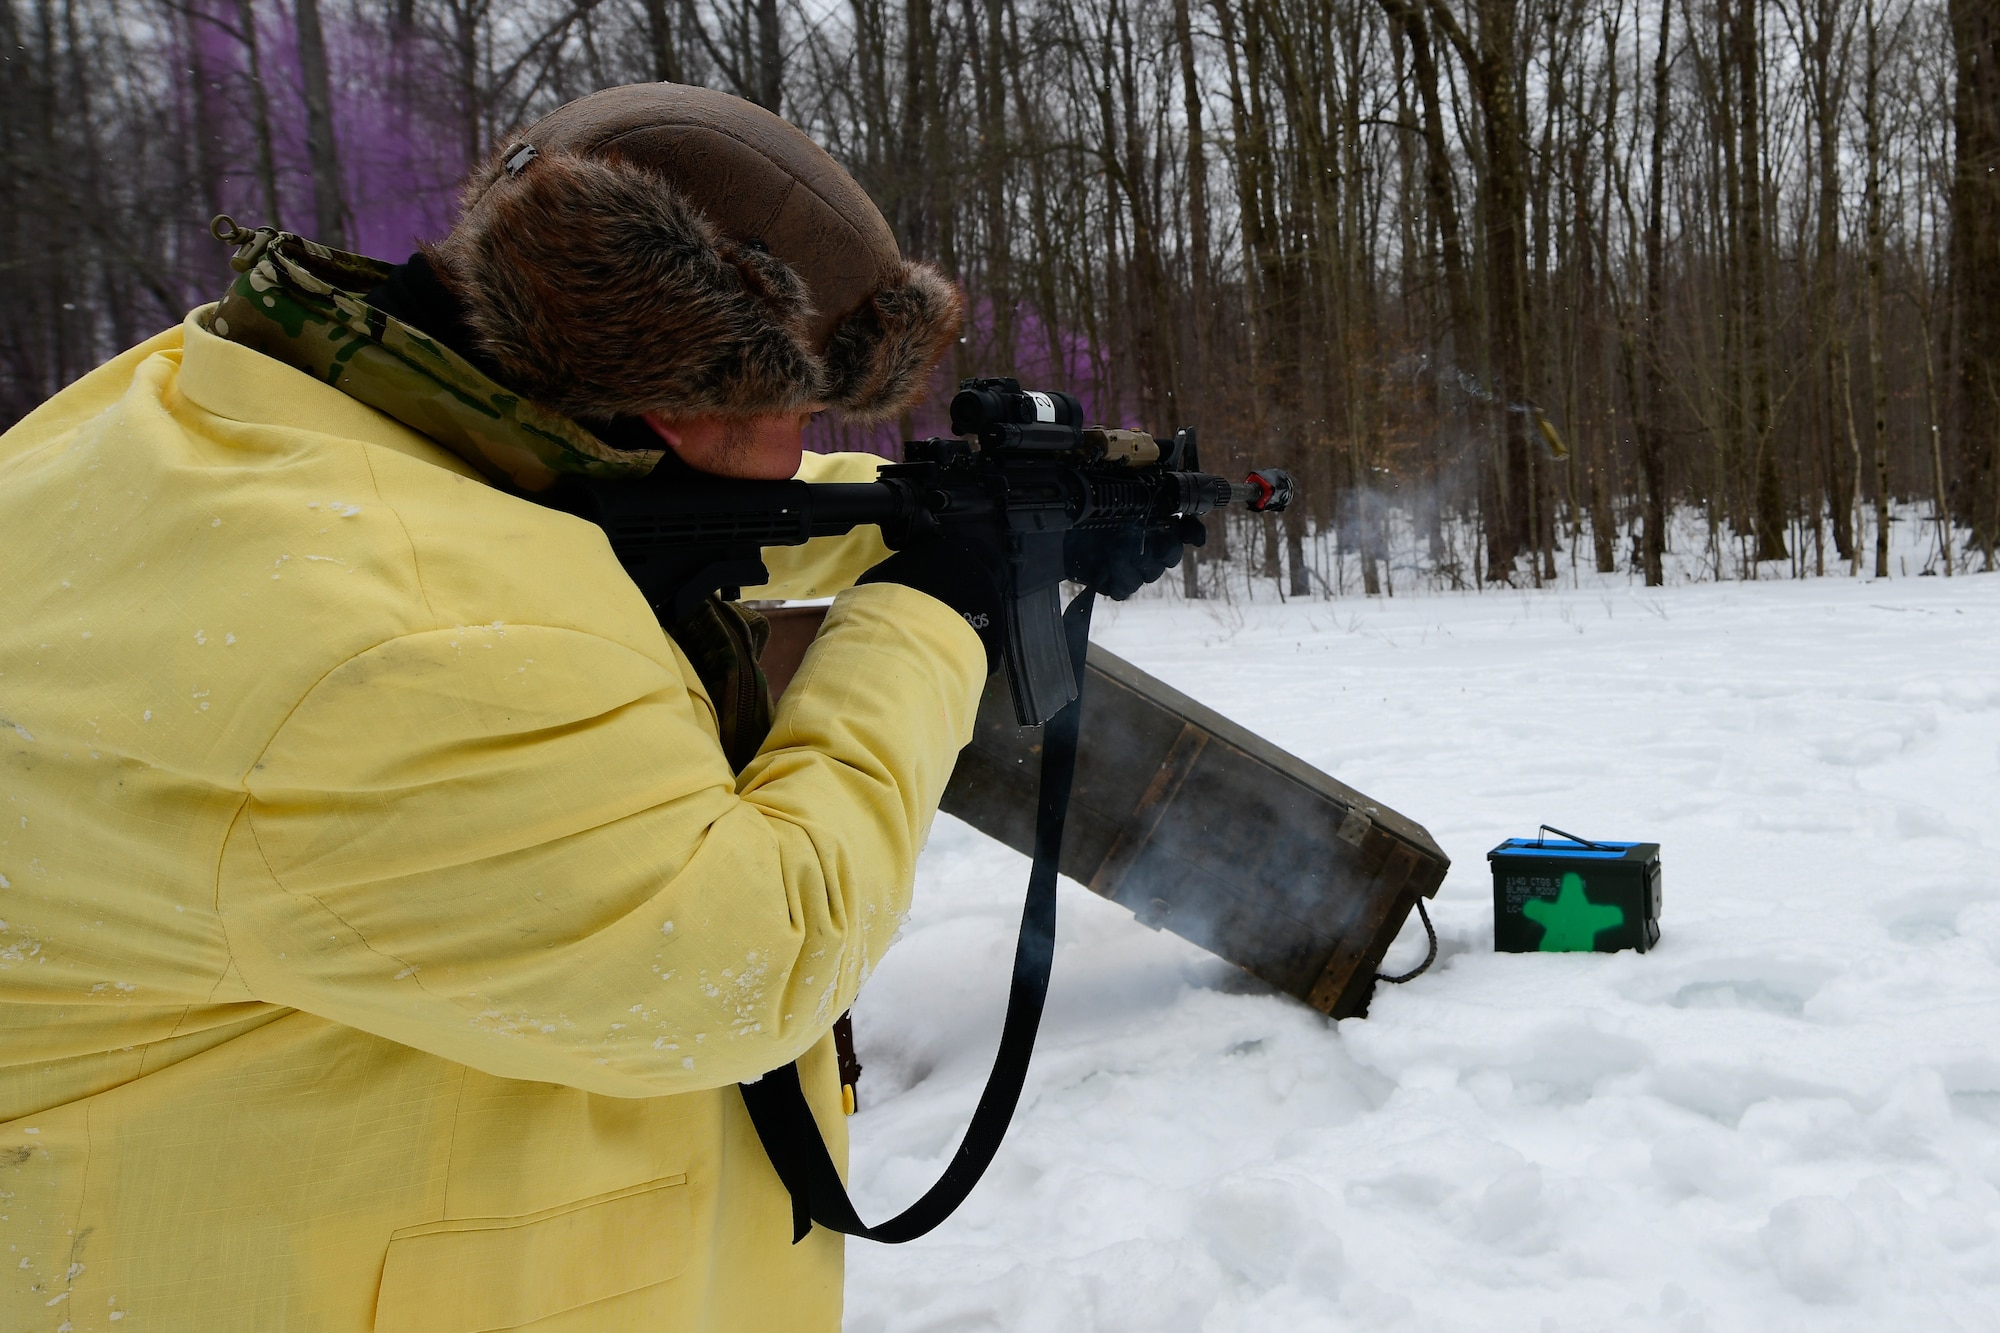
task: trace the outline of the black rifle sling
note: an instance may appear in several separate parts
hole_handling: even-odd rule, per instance
[[[835,1231],[885,1243],[902,1243],[924,1235],[945,1220],[968,1196],[998,1152],[1023,1088],[1050,980],[1055,927],[1058,861],[1077,757],[1089,625],[1095,593],[1086,588],[1062,615],[1079,696],[1045,723],[1034,853],[998,1054],[964,1138],[942,1176],[920,1199],[899,1215],[871,1228],[856,1213],[803,1093],[795,1062],[740,1087],[745,1104],[766,1153],[793,1201],[794,1244],[805,1237],[814,1223]]]

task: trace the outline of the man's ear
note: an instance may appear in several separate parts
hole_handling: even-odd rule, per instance
[[[678,452],[684,444],[679,422],[666,417],[658,411],[650,410],[642,414],[642,419],[661,439]]]

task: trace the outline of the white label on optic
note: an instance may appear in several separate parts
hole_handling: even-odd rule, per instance
[[[1052,423],[1056,421],[1055,407],[1052,399],[1048,394],[1037,391],[1028,391],[1028,395],[1034,402],[1036,406],[1036,421],[1041,422],[1047,422]]]

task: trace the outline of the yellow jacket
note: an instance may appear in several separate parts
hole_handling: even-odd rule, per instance
[[[906,906],[915,859],[974,713],[985,662],[977,637],[940,602],[893,584],[841,591],[755,762],[731,776],[705,693],[592,526],[488,487],[450,453],[310,377],[204,331],[196,315],[67,389],[0,439],[0,1234],[0,1329],[27,1330],[833,1330],[839,1323],[842,1242],[822,1230],[791,1246],[789,1206],[732,1085],[798,1057],[830,1144],[845,1153],[828,1029],[887,946]],[[773,596],[835,592],[884,552],[859,538],[773,554]],[[856,475],[873,460],[834,457],[806,475]]]

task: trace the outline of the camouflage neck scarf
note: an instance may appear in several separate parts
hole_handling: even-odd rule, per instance
[[[218,238],[239,247],[231,263],[238,276],[206,320],[210,332],[272,357],[384,413],[457,454],[495,481],[528,493],[546,490],[566,474],[611,477],[646,475],[662,460],[663,449],[618,449],[575,422],[505,389],[444,343],[369,304],[363,296],[387,280],[394,267],[268,228],[246,231],[219,217],[213,229]],[[715,706],[720,740],[733,770],[741,770],[759,749],[772,724],[769,687],[757,660],[769,636],[769,623],[751,609],[713,595],[680,623],[663,626],[689,658]]]

